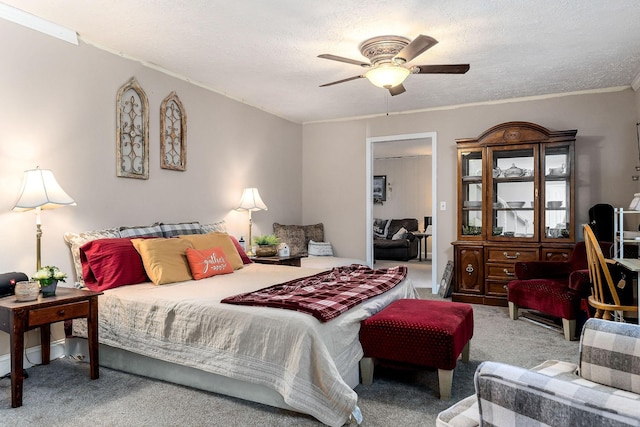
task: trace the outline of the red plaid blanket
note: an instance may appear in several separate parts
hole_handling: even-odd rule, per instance
[[[256,291],[225,298],[221,302],[230,304],[264,306],[294,310],[310,314],[322,322],[327,322],[356,305],[367,299],[385,292],[401,282],[407,276],[407,266],[401,266],[375,270],[363,265],[354,264],[350,266],[336,267],[329,271],[276,285]]]

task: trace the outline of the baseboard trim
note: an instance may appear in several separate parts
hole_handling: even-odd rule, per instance
[[[23,365],[24,369],[30,368],[30,367],[41,364],[42,360],[41,346],[39,345],[25,349],[23,353]],[[53,341],[50,346],[50,360],[54,360],[61,357],[65,356],[65,339]],[[0,355],[0,376],[5,376],[11,372],[11,354]]]

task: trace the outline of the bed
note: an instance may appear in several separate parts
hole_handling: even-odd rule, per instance
[[[410,280],[406,279],[388,291],[363,302],[324,324],[309,314],[276,308],[235,305],[220,303],[224,298],[319,273],[335,265],[346,264],[352,260],[309,259],[301,268],[253,263],[246,265],[230,274],[157,286],[149,282],[107,289],[99,298],[99,321],[100,365],[108,367],[296,411],[311,415],[326,425],[341,426],[358,412],[355,387],[359,382],[358,364],[363,355],[358,338],[360,322],[399,298],[416,298],[417,294]],[[69,340],[68,350],[71,355],[85,354],[86,322],[78,321],[73,324],[73,332],[78,338]]]

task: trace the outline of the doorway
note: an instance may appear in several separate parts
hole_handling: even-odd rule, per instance
[[[373,224],[373,170],[374,156],[376,149],[376,144],[386,150],[393,150],[396,146],[399,153],[404,149],[414,144],[425,145],[431,144],[431,207],[432,225],[433,233],[431,238],[432,250],[431,258],[432,268],[432,276],[431,280],[432,286],[432,293],[437,293],[439,286],[437,279],[437,223],[437,163],[435,159],[437,158],[437,136],[436,132],[425,132],[412,134],[394,135],[382,137],[368,137],[366,140],[366,201],[367,205],[366,210],[366,218],[367,224]],[[373,233],[369,232],[366,236],[366,241],[367,247],[366,254],[369,265],[373,266]],[[424,245],[426,248],[426,240]]]

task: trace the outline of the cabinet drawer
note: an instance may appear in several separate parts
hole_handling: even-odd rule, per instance
[[[542,248],[542,255],[541,260],[546,261],[568,261],[570,257],[572,249],[564,249],[552,248],[554,249],[546,248]]]
[[[59,321],[81,317],[88,317],[89,313],[89,301],[81,301],[79,302],[33,310],[29,311],[29,316],[28,323],[30,327],[51,323]]]
[[[498,296],[507,296],[507,285],[508,281],[501,281],[487,280],[485,284],[486,292],[487,295]]]
[[[488,273],[487,276],[494,279],[510,281],[516,278],[514,271],[516,266],[513,264],[490,264],[486,266],[486,268]]]
[[[487,262],[506,262],[513,263],[517,262],[538,260],[538,249],[506,248],[487,248]]]

